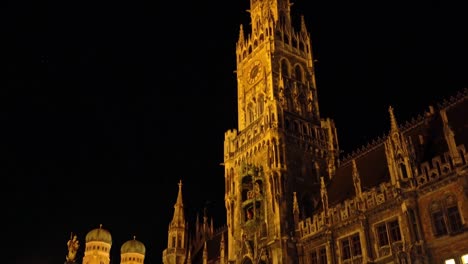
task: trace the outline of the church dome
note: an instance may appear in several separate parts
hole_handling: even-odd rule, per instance
[[[135,236],[134,239],[126,242],[121,246],[121,254],[130,253],[138,253],[144,255],[145,255],[146,249],[143,243],[135,239]]]
[[[102,228],[102,224],[100,227],[92,230],[86,235],[86,242],[96,241],[103,242],[110,244],[112,244],[112,237],[109,231],[106,230]]]

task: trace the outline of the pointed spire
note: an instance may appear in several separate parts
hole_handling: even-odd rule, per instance
[[[282,71],[280,67],[279,73],[278,86],[280,89],[284,89],[284,82],[282,74]]]
[[[207,247],[207,243],[205,240],[204,244],[203,255],[203,264],[207,264],[208,262],[208,252]]]
[[[316,160],[314,163],[316,175],[317,182],[319,180],[321,176],[319,175],[321,174],[320,171],[320,166]]]
[[[327,217],[328,214],[328,196],[325,183],[324,177],[320,177],[321,185],[321,197],[323,205],[324,212]]]
[[[177,204],[183,204],[182,199],[182,181],[180,180],[178,184],[179,188],[177,200]]]
[[[241,23],[240,28],[240,30],[238,43],[241,45],[245,44],[244,43],[244,33],[243,26]]]
[[[192,263],[191,258],[191,249],[192,249],[190,245],[188,252],[188,254],[186,264],[191,264]]]
[[[182,181],[180,180],[178,184],[179,188],[178,193],[177,200],[174,206],[174,212],[173,219],[171,223],[171,225],[181,226],[185,226],[185,220],[183,203],[182,196]]]
[[[208,233],[209,229],[208,218],[207,213],[207,209],[205,206],[204,210],[203,223],[203,234],[206,236]]]
[[[169,263],[169,260],[174,258],[179,249],[183,250],[187,244],[187,235],[188,229],[187,222],[185,221],[183,201],[182,200],[182,181],[180,180],[178,184],[178,193],[176,202],[174,206],[174,213],[173,218],[169,225],[168,236],[167,242],[168,246],[165,251],[166,253],[163,257],[163,263]],[[178,249],[175,251],[172,249]]]
[[[398,131],[398,127],[395,116],[394,115],[393,107],[391,106],[390,105],[388,110],[390,115],[391,130],[389,131],[393,132],[397,132]]]
[[[299,213],[299,207],[297,199],[297,195],[296,192],[293,192],[293,213]]]
[[[360,198],[362,197],[361,181],[359,173],[357,169],[357,167],[355,159],[353,159],[352,162],[352,173],[353,181],[355,189],[356,196]]]
[[[449,151],[451,157],[454,164],[454,165],[458,165],[462,163],[462,158],[457,148],[457,146],[455,138],[455,134],[451,128],[449,124],[447,115],[445,109],[444,109],[440,111],[440,113],[443,123],[443,127],[444,135]]]
[[[210,232],[210,236],[213,236],[214,232],[214,222],[213,217],[211,217]]]
[[[303,15],[301,15],[301,31],[303,32],[307,32],[307,30],[305,20]]]
[[[412,172],[414,161],[414,150],[408,142],[408,138],[399,130],[393,110],[391,106],[389,108],[391,128],[387,139],[384,144],[389,171],[392,184],[396,185],[398,188],[402,187],[407,188],[411,188],[412,182],[408,181],[408,178],[412,178]],[[400,182],[403,180],[405,182]]]
[[[225,247],[224,232],[221,234],[220,249],[220,264],[225,264]]]
[[[297,200],[297,193],[295,192],[293,192],[293,214],[294,224],[296,229],[298,228],[299,220],[299,214],[300,214],[298,201]]]

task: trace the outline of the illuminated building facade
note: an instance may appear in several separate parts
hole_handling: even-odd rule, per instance
[[[387,134],[344,158],[340,158],[337,132],[333,120],[320,116],[310,36],[302,17],[298,31],[293,26],[289,0],[252,0],[250,8],[251,23],[250,34],[246,35],[242,26],[236,48],[237,74],[238,128],[225,132],[224,150],[226,227],[215,231],[205,215],[203,222],[195,225],[194,240],[183,243],[186,254],[177,261],[169,261],[170,252],[176,248],[177,236],[164,252],[164,264],[175,263],[312,263],[468,263],[468,169],[468,154],[465,147],[468,142],[468,94],[466,90],[436,108],[430,105],[424,115],[402,126],[397,123],[397,109],[388,108],[389,129]],[[181,225],[172,229],[174,220],[169,227],[169,236],[186,232]]]
[[[236,47],[237,77],[238,127],[225,132],[224,151],[226,225],[217,230],[206,214],[189,229],[184,213],[181,182],[175,206],[173,220],[169,223],[167,247],[162,253],[163,264],[203,263],[236,264],[262,263],[267,264],[382,263],[433,263],[468,264],[468,153],[466,149],[468,142],[468,91],[464,91],[436,107],[430,106],[423,115],[404,125],[398,125],[398,109],[388,108],[389,129],[386,134],[344,158],[340,158],[337,132],[333,119],[320,117],[319,105],[310,37],[303,17],[297,30],[293,26],[290,0],[250,0],[251,34],[245,34],[242,24]],[[125,253],[137,251],[134,259],[143,260],[141,256],[142,249],[134,246]]]

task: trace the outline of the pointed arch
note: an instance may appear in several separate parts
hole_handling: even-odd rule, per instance
[[[244,257],[243,261],[242,259],[242,264],[253,264],[252,260],[248,257]]]
[[[295,64],[294,71],[296,80],[302,83],[304,83],[304,71],[302,67],[300,66],[302,65],[297,64],[296,66]]]
[[[283,77],[288,77],[289,79],[290,75],[290,66],[289,62],[285,59],[284,58],[280,60],[280,67],[281,73]]]

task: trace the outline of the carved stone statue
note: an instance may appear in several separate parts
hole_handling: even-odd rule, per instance
[[[77,235],[73,235],[73,233],[72,232],[70,239],[67,243],[68,249],[68,253],[66,257],[66,262],[64,263],[75,263],[76,261],[76,256],[79,246],[79,242],[77,238]]]

